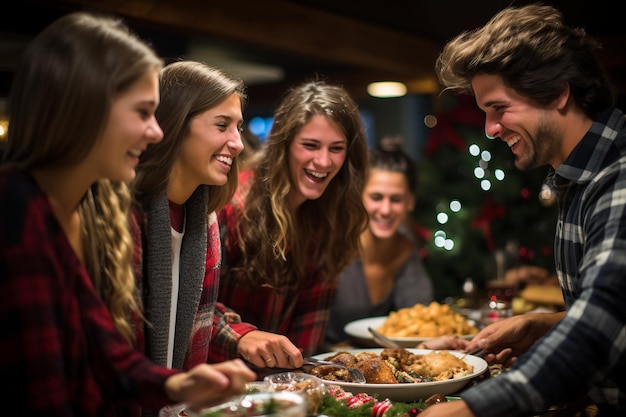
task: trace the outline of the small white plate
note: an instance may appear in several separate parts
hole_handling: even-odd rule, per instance
[[[328,385],[333,384],[341,387],[345,391],[353,393],[351,394],[365,393],[369,395],[378,395],[380,400],[387,398],[392,401],[413,402],[426,399],[435,394],[447,395],[455,393],[460,390],[472,379],[480,375],[488,370],[488,363],[483,359],[478,357],[455,351],[448,351],[452,354],[458,357],[462,357],[465,362],[474,367],[473,373],[454,379],[440,381],[413,383],[385,384],[364,384],[334,381],[325,381]],[[371,352],[379,354],[384,350],[381,348],[372,348],[368,349],[359,349],[347,350],[345,351],[354,354],[362,352]],[[433,351],[425,349],[410,349],[409,347],[408,351],[418,354],[426,354]],[[323,354],[315,355],[314,358],[325,359],[333,355],[337,354],[337,352],[329,352]]]
[[[367,327],[370,327],[377,331],[383,324],[388,317],[386,316],[380,316],[357,320],[349,323],[344,328],[345,333],[355,338],[370,341],[376,344],[376,342]],[[433,339],[433,337],[387,337],[397,343],[402,347],[409,348],[414,348],[421,343]],[[473,338],[474,334],[468,335],[460,335],[459,337],[469,340]]]

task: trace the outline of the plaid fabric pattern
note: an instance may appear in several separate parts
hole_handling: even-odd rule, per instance
[[[321,284],[324,278],[313,272],[309,273],[303,281],[295,285],[276,289],[266,286],[251,286],[240,276],[232,272],[229,268],[242,262],[242,256],[238,246],[236,230],[239,222],[243,201],[239,190],[232,202],[221,210],[218,215],[222,239],[223,261],[226,265],[222,270],[218,301],[232,310],[227,316],[216,314],[217,327],[214,331],[215,340],[211,347],[211,359],[216,360],[237,356],[236,346],[240,337],[256,328],[266,331],[285,335],[308,356],[323,351],[326,325],[336,288]],[[241,172],[240,181],[245,187],[252,178],[251,172]]]
[[[555,241],[555,255],[556,267],[567,308],[567,315],[505,374],[484,382],[465,392],[463,396],[476,414],[483,416],[514,415],[540,409],[583,395],[587,391],[600,410],[600,416],[626,415],[626,274],[626,131],[624,114],[617,109],[607,109],[600,115],[580,142],[556,171],[552,170],[545,182],[558,194],[559,213]]]
[[[52,210],[47,198],[28,175],[14,168],[4,167],[0,171],[0,374],[7,383],[0,394],[3,412],[9,415],[84,416],[103,416],[114,415],[114,408],[133,398],[139,399],[145,406],[157,409],[168,403],[163,387],[166,377],[177,372],[155,366],[136,350],[132,350],[116,330],[106,307],[94,289],[89,277],[73,251]]]

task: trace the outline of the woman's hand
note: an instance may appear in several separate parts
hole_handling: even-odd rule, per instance
[[[470,341],[454,336],[440,336],[421,343],[416,347],[421,349],[442,350],[447,349],[450,350],[463,350],[469,345]]]
[[[200,409],[218,404],[229,396],[245,393],[246,383],[256,380],[256,375],[240,358],[215,364],[204,364],[198,365],[188,371],[170,376],[166,381],[165,388],[169,398],[173,401],[178,403],[185,402],[190,409]]]
[[[260,368],[274,367],[287,368],[300,368],[303,364],[303,358],[301,352],[286,336],[258,330],[254,330],[241,337],[238,344],[238,351],[241,356],[250,363]]]

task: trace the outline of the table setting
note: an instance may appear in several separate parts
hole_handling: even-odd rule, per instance
[[[452,350],[417,349],[417,345],[443,335],[470,339],[479,331],[476,320],[465,316],[451,305],[416,306],[428,335],[421,335],[414,325],[411,335],[401,325],[403,321],[408,323],[414,311],[394,312],[387,316],[365,318],[346,324],[345,330],[360,346],[345,344],[335,346],[327,352],[304,358],[304,365],[299,369],[255,368],[259,380],[249,384],[246,394],[230,400],[227,406],[220,406],[194,413],[189,410],[181,410],[176,417],[248,417],[256,416],[295,417],[414,417],[430,405],[444,401],[457,401],[464,390],[489,378],[496,377],[506,370],[500,365],[489,365],[482,357],[483,351],[464,352]],[[593,416],[593,410],[588,414],[574,414],[574,410],[579,410],[586,404],[577,402],[553,407],[527,417],[550,417]],[[452,360],[454,364],[446,374],[422,372],[416,364],[428,363],[431,358]],[[381,381],[371,374],[370,369],[380,369],[387,361],[394,379]],[[272,398],[287,393],[297,393],[304,399],[304,405],[294,404],[286,399]],[[441,328],[449,334],[433,333],[431,322]],[[491,309],[500,308],[497,298]],[[375,366],[366,366],[368,360],[374,360]],[[510,310],[511,303],[507,302],[504,307]],[[409,364],[406,369],[401,364]]]

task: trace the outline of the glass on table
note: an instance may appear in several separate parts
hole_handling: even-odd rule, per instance
[[[481,310],[481,323],[486,326],[494,322],[502,319],[507,318],[512,316],[512,310],[510,301],[505,301],[498,299],[495,295],[491,295],[486,305],[483,306]]]

